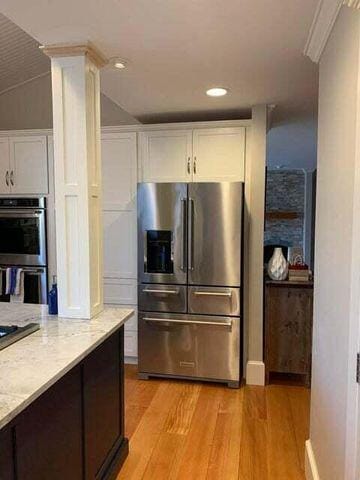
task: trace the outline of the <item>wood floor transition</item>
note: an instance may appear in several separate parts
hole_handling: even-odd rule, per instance
[[[282,385],[271,385],[264,388],[247,386],[237,390],[232,390],[220,385],[213,384],[160,380],[141,381],[137,379],[135,366],[126,366],[126,433],[130,441],[130,452],[117,480],[143,479],[162,480],[174,479],[183,480],[304,480],[304,444],[308,436],[310,390],[302,387]]]

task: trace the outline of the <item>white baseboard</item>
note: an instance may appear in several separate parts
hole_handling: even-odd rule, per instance
[[[247,362],[246,371],[246,384],[251,385],[255,385],[264,386],[265,384],[265,366],[264,362],[260,361],[249,361]]]
[[[310,439],[305,442],[305,470],[306,480],[320,480],[320,476],[319,476],[316,462]]]
[[[126,364],[137,365],[138,363],[138,358],[136,357],[131,357],[125,356],[124,359],[124,363]]]

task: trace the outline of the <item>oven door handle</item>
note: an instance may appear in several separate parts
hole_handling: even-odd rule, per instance
[[[34,212],[27,210],[1,210],[0,208],[0,217],[4,217],[6,218],[10,217],[17,218],[37,218],[43,215],[45,211],[37,210]]]
[[[152,317],[143,317],[143,321],[150,323],[168,323],[188,325],[200,325],[213,326],[228,327],[226,328],[232,327],[232,321],[221,322],[217,321],[218,322],[206,321],[189,320],[173,319],[162,318]]]

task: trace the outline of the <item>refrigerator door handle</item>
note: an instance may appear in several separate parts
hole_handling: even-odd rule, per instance
[[[182,254],[181,267],[180,267],[182,271],[186,271],[186,254],[187,250],[186,246],[187,242],[187,201],[186,199],[181,199],[181,209],[182,237]]]
[[[205,291],[195,291],[192,293],[196,296],[209,296],[226,297],[231,298],[232,296],[232,292],[223,292]]]
[[[198,325],[215,326],[228,327],[226,328],[232,327],[232,321],[222,322],[203,321],[189,320],[172,319],[152,317],[145,317],[142,319],[146,322],[153,323],[168,323],[188,325],[188,324],[193,325]]]
[[[189,268],[190,270],[194,270],[194,201],[193,199],[189,197],[189,250]]]

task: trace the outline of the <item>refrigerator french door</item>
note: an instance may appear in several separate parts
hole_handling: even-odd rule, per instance
[[[223,381],[232,386],[238,386],[240,379],[241,297],[241,261],[243,184],[238,182],[223,182],[219,183],[144,183],[138,185],[138,255],[139,284],[138,289],[139,311],[139,368],[140,376],[160,375]]]

